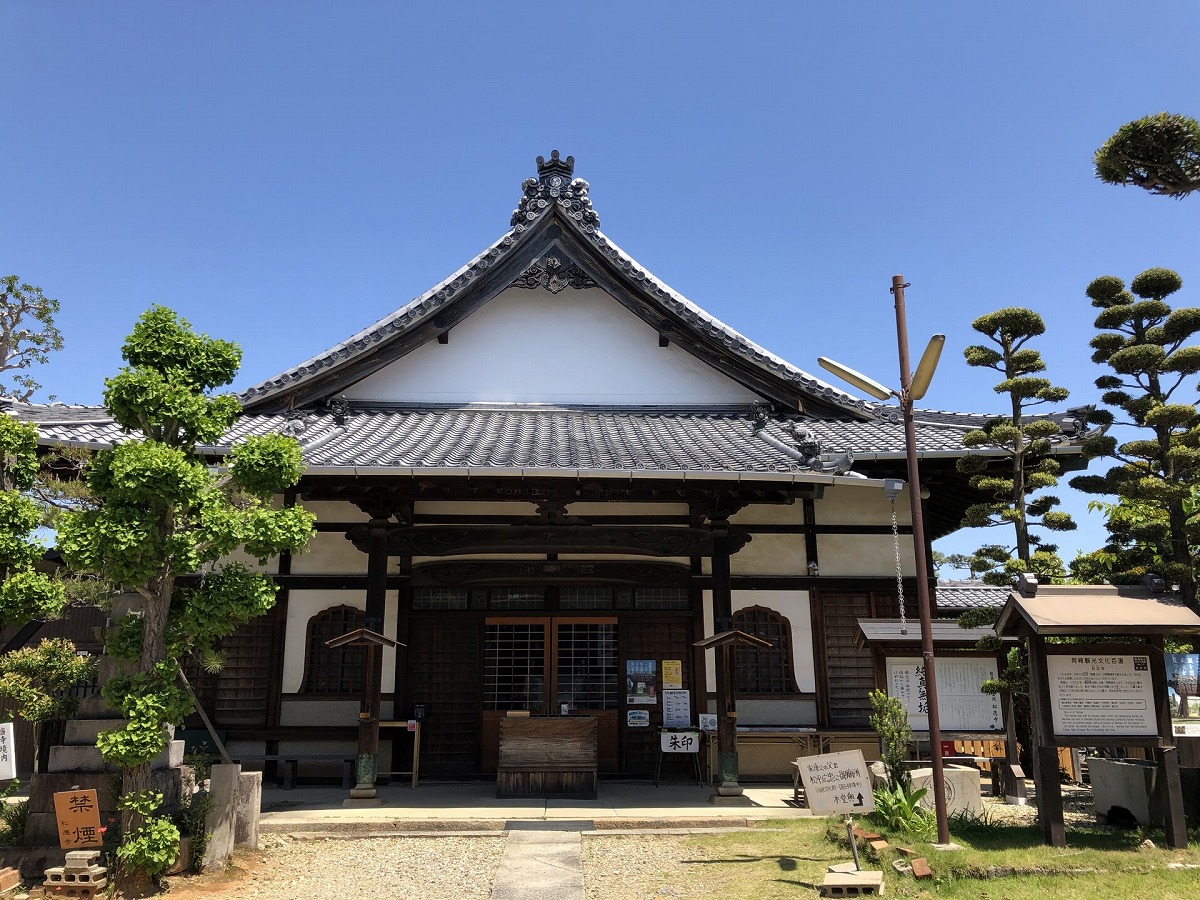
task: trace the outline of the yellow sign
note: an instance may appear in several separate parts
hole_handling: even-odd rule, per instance
[[[78,790],[74,791],[56,792],[53,796],[61,848],[70,850],[88,847],[101,847],[103,838],[103,832],[100,825],[100,814],[96,790]]]
[[[663,674],[663,689],[681,689],[683,685],[682,678],[682,660],[662,660]]]

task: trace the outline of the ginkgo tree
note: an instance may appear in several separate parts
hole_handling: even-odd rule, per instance
[[[193,706],[179,679],[182,658],[194,653],[215,663],[214,643],[273,605],[276,589],[270,578],[254,567],[230,559],[237,552],[263,563],[279,553],[301,551],[312,534],[313,517],[299,507],[275,507],[271,498],[298,482],[302,469],[300,448],[293,439],[279,435],[249,436],[222,459],[203,449],[219,442],[241,413],[235,396],[214,391],[232,382],[241,362],[237,345],[196,333],[170,309],[156,305],[141,316],[121,350],[127,366],[105,383],[104,404],[130,438],[98,453],[86,470],[86,483],[96,501],[94,507],[66,513],[58,526],[59,545],[70,567],[99,574],[142,597],[142,615],[124,617],[107,642],[108,653],[125,663],[122,671],[103,686],[104,699],[127,720],[123,728],[102,733],[96,743],[106,760],[121,767],[123,806],[118,888],[129,897],[150,892],[156,874],[174,858],[168,846],[179,834],[164,818],[151,815],[157,802],[151,788],[151,762],[167,745],[168,726],[179,723]],[[177,583],[177,576],[201,572],[186,588]]]

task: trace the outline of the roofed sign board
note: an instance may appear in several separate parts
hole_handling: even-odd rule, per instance
[[[840,814],[867,813],[875,809],[870,778],[861,749],[799,758],[797,762],[805,789],[808,806],[815,814]]]
[[[1004,731],[999,696],[981,692],[984,681],[998,678],[996,659],[988,657],[958,657],[944,656],[937,659],[937,691],[941,727],[944,731],[967,732]],[[928,702],[926,694],[924,668],[920,657],[888,657],[886,661],[888,695],[902,702],[907,710],[909,726],[915,731],[928,731]]]
[[[1055,735],[1064,736],[1108,735],[1113,736],[1156,736],[1158,729],[1149,656],[1135,653],[1072,654],[1048,654],[1047,667]]]

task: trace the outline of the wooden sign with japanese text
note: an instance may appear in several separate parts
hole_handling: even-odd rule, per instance
[[[16,759],[14,739],[14,727],[12,722],[0,723],[0,780],[10,780],[16,778]]]
[[[103,840],[103,832],[100,825],[100,814],[96,789],[59,792],[53,794],[54,805],[60,840],[60,847],[69,850],[91,847],[101,847]]]
[[[873,812],[875,806],[870,779],[861,749],[806,757],[797,759],[809,809],[820,815]]]

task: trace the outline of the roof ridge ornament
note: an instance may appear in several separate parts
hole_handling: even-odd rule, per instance
[[[564,160],[560,158],[559,151],[553,150],[549,162],[541,156],[537,157],[538,178],[528,178],[522,184],[523,194],[509,224],[518,232],[524,231],[527,225],[540,217],[555,202],[565,214],[580,223],[587,232],[594,233],[599,225],[599,216],[592,208],[588,193],[590,187],[587,181],[578,178],[572,179],[574,168],[574,156],[569,156]]]

